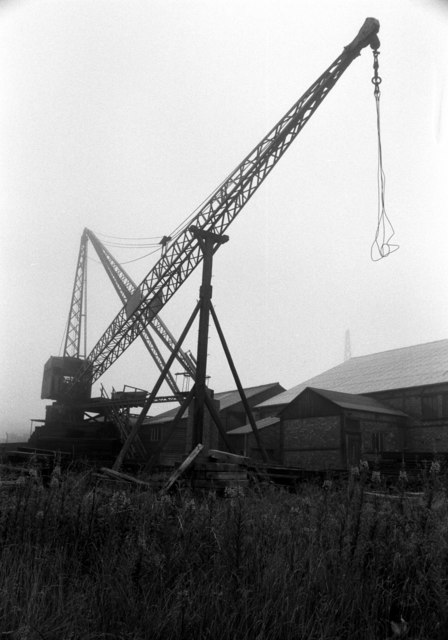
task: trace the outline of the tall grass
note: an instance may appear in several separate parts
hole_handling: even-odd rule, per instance
[[[443,486],[431,487],[431,501],[415,507],[403,501],[368,501],[362,482],[327,491],[318,486],[304,486],[293,494],[275,488],[243,494],[231,489],[223,499],[210,493],[197,496],[186,489],[169,496],[95,486],[88,477],[66,476],[60,488],[44,489],[31,484],[1,490],[0,515],[0,630],[4,638],[67,640],[111,638],[131,640],[185,638],[223,640],[330,640],[340,639],[385,640],[391,633],[389,610],[397,605],[409,624],[411,638],[436,638],[448,616],[448,508]]]

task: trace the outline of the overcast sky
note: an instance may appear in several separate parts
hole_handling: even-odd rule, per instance
[[[279,381],[286,389],[343,361],[345,335],[350,330],[353,357],[448,337],[447,250],[448,132],[448,5],[438,0],[224,0],[3,0],[0,4],[0,82],[1,328],[0,433],[29,429],[30,419],[43,417],[47,402],[40,400],[43,365],[51,355],[59,355],[68,314],[81,235],[87,226],[101,237],[161,238],[180,224],[235,167],[352,40],[368,15],[379,19],[383,162],[386,176],[386,209],[401,249],[378,263],[370,260],[377,219],[377,149],[371,49],[366,49],[350,66],[274,170],[227,231],[231,240],[216,253],[212,298],[244,386]],[[88,351],[93,346],[122,306],[90,247],[88,298]],[[100,380],[109,390],[128,384],[149,389],[156,379],[156,368],[137,340]],[[160,315],[177,335],[182,330],[196,302],[201,273],[198,268]],[[211,387],[220,392],[235,386],[214,330],[210,336],[208,369]],[[150,250],[109,247],[138,282],[150,271],[158,254],[130,263]],[[196,351],[197,329],[188,336],[185,347]]]

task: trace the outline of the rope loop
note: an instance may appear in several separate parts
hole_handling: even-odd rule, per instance
[[[386,181],[383,167],[380,116],[380,91],[379,86],[382,80],[378,73],[379,65],[378,61],[379,51],[374,49],[373,53],[374,57],[374,75],[371,82],[375,85],[374,93],[376,105],[377,125],[378,159],[377,174],[378,208],[377,226],[374,240],[371,247],[371,260],[377,261],[387,257],[398,249],[399,245],[390,243],[395,233],[394,229],[387,215],[385,205],[385,185]]]

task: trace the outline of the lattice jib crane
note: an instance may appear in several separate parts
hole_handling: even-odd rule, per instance
[[[138,287],[124,268],[91,230],[86,228],[83,235],[90,241],[123,304],[126,305]],[[148,326],[142,329],[141,337],[160,371],[164,368],[165,362],[149,330],[153,331],[170,352],[174,350],[177,340],[160,317],[156,315]],[[196,370],[195,363],[189,354],[180,349],[177,353],[177,359],[186,374],[194,378]],[[174,378],[168,373],[167,381],[172,391],[175,395],[180,393]]]
[[[92,350],[68,390],[68,395],[72,394],[79,385],[90,385],[100,377],[135,340],[180,287],[202,260],[199,243],[190,230],[190,226],[222,235],[274,167],[347,68],[366,46],[370,46],[374,50],[378,50],[380,44],[378,39],[379,23],[375,18],[367,18],[359,33],[327,69],[220,185],[200,208],[195,217],[165,247],[162,255],[109,326]]]
[[[122,303],[126,305],[138,287],[123,267],[90,229],[85,228],[81,237],[77,264],[62,357],[52,357],[46,365],[44,377],[42,396],[46,398],[61,399],[67,386],[83,364],[86,351],[86,304],[88,243],[93,246]],[[148,326],[142,328],[140,336],[160,372],[164,369],[166,363],[150,331],[154,333],[171,353],[175,350],[177,340],[160,317],[156,315]],[[176,352],[176,358],[181,366],[185,375],[194,378],[196,373],[196,365],[192,357],[179,348]],[[174,396],[180,400],[183,395],[172,374],[167,372],[166,381]],[[76,395],[86,398],[89,394],[89,386],[84,386],[83,392]]]

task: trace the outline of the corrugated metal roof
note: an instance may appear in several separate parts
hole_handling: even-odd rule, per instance
[[[257,407],[264,407],[288,404],[308,386],[355,394],[370,393],[395,389],[408,388],[440,383],[448,381],[448,339],[352,358],[318,375],[311,378],[288,390],[261,403]]]
[[[276,417],[269,417],[256,421],[257,430],[261,430],[280,422],[280,419]],[[252,433],[252,428],[250,424],[246,424],[246,425],[236,428],[227,432],[227,435],[242,435]]]
[[[404,412],[387,406],[375,399],[365,396],[346,393],[309,387],[308,389],[329,400],[333,403],[342,408],[346,409],[371,412],[390,415],[407,416]]]
[[[219,401],[221,410],[228,408],[241,402],[239,391],[236,389],[228,391],[214,393],[214,399]],[[147,420],[146,423],[156,423],[161,424],[171,422],[178,410],[178,406],[172,409],[152,417]],[[277,382],[251,387],[244,388],[244,391],[247,399],[248,399],[273,387],[282,386]],[[189,416],[188,407],[184,414],[184,418]]]

